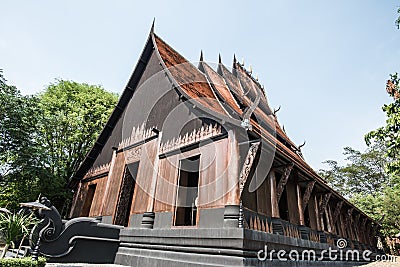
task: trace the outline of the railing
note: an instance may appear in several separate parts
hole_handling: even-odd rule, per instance
[[[249,229],[268,233],[281,235],[293,238],[298,238],[320,243],[326,243],[332,246],[336,246],[338,239],[344,238],[334,234],[324,231],[319,231],[315,230],[303,225],[299,225],[293,224],[284,220],[277,218],[268,217],[264,215],[256,213],[250,210],[244,209],[243,212],[243,227]],[[363,250],[370,249],[370,246],[361,243],[357,241],[345,238],[347,242],[349,248]]]

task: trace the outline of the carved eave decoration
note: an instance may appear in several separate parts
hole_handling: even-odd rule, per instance
[[[104,174],[109,172],[111,163],[106,163],[108,164],[99,165],[101,166],[94,167],[89,170],[84,177],[84,179],[86,179]]]
[[[294,166],[294,164],[293,162],[288,164],[284,167],[284,170],[281,178],[277,186],[276,193],[277,198],[277,202],[279,203],[281,196],[284,190],[284,188],[290,176],[290,174]]]
[[[147,139],[157,135],[153,130],[154,127],[147,128],[146,130],[144,122],[141,126],[135,127],[132,128],[131,136],[124,139],[119,143],[118,148],[119,150],[122,149],[126,148],[133,145],[146,140]]]
[[[261,142],[254,142],[256,143],[252,143],[250,147],[247,155],[243,165],[242,170],[240,174],[239,181],[240,191],[240,195],[241,195],[244,188],[245,184],[247,180],[255,159],[260,143]]]
[[[214,137],[221,135],[222,131],[221,126],[216,124],[214,125],[209,125],[203,126],[199,129],[194,129],[191,133],[187,133],[183,136],[178,137],[161,144],[160,147],[160,155],[192,144]]]
[[[326,209],[327,206],[330,198],[332,194],[331,192],[324,194],[321,199],[321,201],[319,207],[319,214],[322,215],[325,213]]]
[[[333,216],[333,223],[335,224],[337,221],[340,214],[341,209],[343,205],[344,201],[340,201],[340,203],[339,201],[335,208]]]
[[[317,181],[311,181],[307,183],[307,188],[306,186],[305,192],[303,196],[302,203],[302,209],[303,213],[304,213],[307,206],[310,198],[311,196],[312,191],[316,182]]]

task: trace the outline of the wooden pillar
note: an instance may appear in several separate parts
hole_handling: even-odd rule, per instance
[[[299,216],[299,224],[301,225],[305,225],[304,216],[303,205],[303,201],[302,197],[301,188],[299,184],[297,184],[297,200]]]
[[[308,206],[309,208],[310,225],[312,229],[317,230],[321,230],[319,217],[318,214],[318,207],[317,198],[315,195],[311,195]]]
[[[227,186],[225,192],[227,192],[225,205],[240,205],[240,199],[239,176],[239,149],[237,140],[235,134],[233,130],[228,130],[228,137],[229,141],[228,154],[230,157],[228,165],[228,173],[229,173],[226,186]]]
[[[279,212],[279,208],[276,191],[276,179],[275,172],[272,170],[271,170],[268,176],[269,183],[271,192],[271,211],[272,217],[279,218],[280,216]]]
[[[367,243],[366,236],[366,225],[367,219],[366,217],[363,219],[362,220],[360,228],[361,231],[360,232],[361,241],[364,245],[365,244]]]
[[[287,195],[287,199],[281,201],[287,201],[289,213],[289,222],[297,225],[300,224],[300,214],[298,206],[297,186],[294,180],[294,179],[293,175],[289,180],[286,185]]]
[[[158,170],[159,160],[159,156],[162,137],[162,132],[158,132],[157,142],[157,146],[155,149],[156,152],[153,166],[153,171],[149,195],[148,203],[147,208],[147,212],[153,212],[154,210],[155,195],[157,184],[158,173],[159,169]],[[151,160],[153,159],[148,159]]]
[[[348,230],[349,236],[350,239],[353,240],[355,239],[354,234],[353,227],[352,223],[353,224],[352,216],[353,208],[349,208],[351,209],[347,210],[346,217],[346,229]]]
[[[326,219],[325,215],[326,213],[326,208],[327,206],[332,193],[329,192],[321,196],[320,198],[318,210],[318,216],[320,223],[321,230],[323,230],[327,231],[329,229],[325,229],[324,219],[325,221]],[[328,221],[327,224],[328,226]]]
[[[360,215],[362,214],[358,213],[356,216],[355,214],[353,226],[355,235],[355,240],[359,242],[360,242],[360,232],[359,234],[360,227],[359,229],[360,223]]]
[[[327,208],[326,212],[328,219],[328,225],[330,229],[327,230],[331,233],[335,233],[336,231],[336,227],[334,223],[333,222],[332,214],[331,205],[328,205]]]
[[[340,215],[340,224],[343,237],[348,238],[350,238],[348,234],[346,222],[346,217],[342,212]]]
[[[343,232],[341,231],[341,227],[338,227],[339,224],[341,224],[340,212],[343,204],[344,203],[343,201],[339,201],[336,205],[333,213],[332,220],[332,224],[335,225],[336,233],[338,235],[343,236]]]

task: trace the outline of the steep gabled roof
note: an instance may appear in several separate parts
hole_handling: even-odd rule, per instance
[[[161,60],[166,70],[169,74],[177,88],[182,90],[185,95],[190,99],[194,99],[210,111],[215,112],[221,115],[229,115],[222,106],[217,97],[214,93],[207,79],[203,73],[177,52],[167,44],[159,37],[155,34],[153,34],[153,39]]]
[[[237,102],[234,98],[231,92],[227,86],[223,78],[209,66],[206,62],[200,61],[199,65],[199,69],[204,72],[211,85],[214,89],[217,95],[219,95],[222,101],[228,105],[232,111],[236,113],[236,116],[240,117],[241,116],[243,112],[240,108],[239,104]],[[233,114],[230,115],[234,116]]]

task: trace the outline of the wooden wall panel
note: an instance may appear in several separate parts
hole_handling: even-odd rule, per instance
[[[164,211],[173,212],[174,210],[175,197],[177,188],[178,166],[179,162],[178,160],[178,156],[171,156],[171,157],[160,159],[159,164],[159,170],[155,197],[155,201],[154,212],[162,212]]]
[[[107,182],[107,177],[102,177],[104,178],[97,179],[89,182],[88,185],[96,184],[96,188],[95,193],[91,207],[89,215],[91,217],[93,217],[101,215],[101,212],[103,204],[103,199]]]
[[[315,195],[311,195],[308,205],[309,216],[310,220],[310,227],[315,230],[320,230],[319,227],[319,225],[317,213],[318,212],[316,196]]]
[[[136,186],[133,198],[133,202],[131,212],[131,214],[141,213],[146,212],[150,201],[152,201],[150,195],[153,176],[154,172],[157,171],[157,167],[154,166],[154,163],[157,156],[157,149],[158,139],[154,139],[142,145],[142,151],[140,159],[136,182]]]
[[[117,153],[114,164],[110,170],[109,177],[109,181],[108,192],[106,192],[105,202],[103,208],[102,215],[107,216],[112,216],[115,210],[118,198],[121,183],[125,168],[125,158],[123,153]]]
[[[294,224],[300,224],[300,218],[297,199],[298,201],[297,194],[297,186],[294,180],[294,176],[291,176],[288,181],[286,185],[287,194],[287,198],[289,213],[289,221]]]
[[[199,208],[212,208],[224,206],[227,201],[227,181],[229,178],[229,172],[227,156],[228,152],[228,139],[223,139],[180,154],[161,159],[159,162],[157,186],[156,187],[156,198],[154,212],[174,211],[176,193],[179,176],[179,161],[185,158],[188,158],[200,154],[199,179],[199,197],[198,202]]]
[[[270,217],[272,215],[271,210],[270,194],[270,190],[268,187],[268,178],[267,176],[261,185],[257,190],[256,195],[257,193],[257,205],[258,213],[265,215]]]
[[[208,205],[208,207],[220,207],[224,206],[228,199],[226,199],[228,191],[225,185],[227,180],[230,179],[229,172],[229,163],[232,159],[229,154],[228,145],[229,147],[228,139],[224,139],[214,143],[216,151],[215,166],[215,172],[214,176],[211,176],[209,182],[210,186],[214,188],[213,193],[214,193],[211,197],[211,201]]]
[[[76,191],[74,197],[73,204],[71,209],[70,216],[71,218],[75,218],[80,216],[81,211],[84,201],[85,192],[86,192],[84,184],[80,183],[79,184],[78,188]]]

